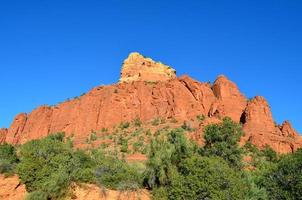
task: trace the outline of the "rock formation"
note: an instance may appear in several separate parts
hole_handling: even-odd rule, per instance
[[[270,108],[266,100],[262,97],[257,96],[253,99],[249,101],[247,107],[242,115],[241,120],[244,125],[243,128],[245,135],[242,139],[244,141],[249,141],[262,149],[266,144],[270,146],[278,152],[284,153],[288,152],[292,152],[302,147],[302,143],[301,138],[293,128],[289,122],[285,121],[282,126],[279,126],[274,122]]]
[[[165,81],[176,77],[176,71],[170,67],[163,64],[162,63],[153,61],[151,58],[146,58],[141,55],[140,54],[135,52],[136,53],[131,53],[128,57],[124,62],[122,68],[120,82],[144,81],[156,82],[157,81]]]
[[[256,97],[249,102],[241,93],[236,85],[224,76],[219,76],[213,85],[196,81],[188,76],[176,77],[173,69],[133,52],[125,61],[122,68],[121,78],[118,84],[96,87],[86,94],[82,96],[54,106],[42,106],[27,114],[20,114],[16,117],[8,130],[4,129],[0,131],[0,141],[16,144],[21,144],[33,139],[37,139],[56,132],[64,132],[68,135],[74,135],[76,144],[84,142],[91,132],[115,126],[122,122],[129,121],[139,118],[145,123],[156,118],[175,119],[181,123],[194,118],[198,115],[208,116],[207,122],[216,122],[226,116],[231,117],[234,121],[242,123],[245,133],[242,142],[250,141],[261,148],[267,144],[280,153],[291,152],[302,146],[301,138],[287,120],[280,126],[275,124],[268,104],[263,97]]]

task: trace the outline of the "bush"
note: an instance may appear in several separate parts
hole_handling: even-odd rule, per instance
[[[191,144],[185,137],[182,129],[176,129],[169,132],[166,138],[161,138],[160,135],[151,141],[150,147],[149,158],[146,164],[147,168],[145,172],[145,185],[151,188],[155,188],[170,185],[171,179],[175,173],[178,165],[182,159],[184,159],[193,155],[195,150],[194,145]]]
[[[188,200],[205,199],[215,199],[219,200],[228,199],[237,199],[239,200],[244,199],[245,194],[247,191],[247,186],[243,180],[240,173],[229,167],[228,163],[221,158],[217,157],[202,157],[197,155],[186,159],[181,162],[179,169],[179,175],[174,179],[172,179],[171,185],[168,190],[169,195],[169,199],[173,200],[184,199]]]
[[[27,195],[25,199],[28,200],[47,200],[48,198],[48,197],[47,193],[40,191],[34,191],[36,192],[32,192]]]
[[[22,183],[24,183],[28,192],[38,192],[31,195],[46,194],[48,199],[57,199],[65,196],[72,181],[91,182],[93,181],[93,163],[87,155],[80,151],[74,152],[70,146],[64,143],[64,134],[60,133],[55,135],[51,135],[43,139],[31,141],[21,146],[20,153],[20,162],[17,167],[17,171]]]
[[[194,131],[194,130],[189,122],[185,121],[184,121],[183,125],[180,127],[183,129],[190,132]]]
[[[13,173],[14,173],[15,168],[18,161],[17,154],[16,156],[16,151],[15,147],[9,144],[3,144],[1,145],[0,146],[0,173],[7,174],[5,175],[9,175]]]
[[[96,141],[98,139],[97,136],[96,132],[91,132],[90,137],[90,141]]]
[[[124,129],[126,129],[130,127],[130,123],[128,122],[121,122],[119,126],[119,128],[123,130]]]
[[[195,117],[197,118],[197,120],[201,122],[205,120],[207,118],[203,115],[199,115]]]
[[[142,120],[141,122],[140,118],[136,118],[136,120],[135,118],[133,122],[134,126],[139,127],[142,125]]]
[[[201,154],[207,156],[217,156],[221,157],[227,161],[231,165],[238,168],[242,168],[242,155],[243,151],[238,144],[243,133],[242,129],[240,125],[234,122],[229,118],[224,118],[222,124],[215,124],[209,125],[205,128],[204,133],[205,145],[203,150],[202,148]]]
[[[109,188],[112,189],[118,189],[122,188],[124,190],[133,188],[137,187],[137,188],[141,187],[141,175],[135,167],[132,167],[126,163],[126,162],[113,157],[107,157],[100,151],[95,151],[94,153],[94,157],[97,163],[96,174],[96,179],[99,184]]]
[[[160,119],[158,118],[156,118],[152,120],[151,124],[154,126],[158,126],[160,123]]]
[[[286,155],[280,158],[280,160],[277,165],[265,174],[262,178],[259,185],[265,188],[269,194],[270,199],[274,200],[285,199],[302,199],[302,192],[301,194],[302,188],[302,148],[293,154]]]

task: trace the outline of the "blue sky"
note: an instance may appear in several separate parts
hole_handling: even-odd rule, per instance
[[[248,97],[259,95],[265,96],[272,108],[273,114],[278,123],[288,118],[297,130],[302,133],[301,115],[302,111],[301,100],[302,44],[302,1],[298,0],[231,0],[205,0],[187,1],[137,0],[88,1],[69,0],[35,1],[12,0],[0,2],[0,68],[1,72],[0,85],[0,127],[8,127],[17,113],[30,111],[39,105],[46,104],[52,105],[85,92],[98,85],[114,83],[118,81],[122,61],[131,51],[136,51],[172,66],[178,71],[178,75],[187,74],[200,81],[214,81],[218,74],[224,74],[237,83],[243,93]]]

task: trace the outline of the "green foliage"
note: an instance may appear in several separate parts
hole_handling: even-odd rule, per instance
[[[205,120],[206,119],[205,115],[199,115],[195,117],[197,118],[197,120],[201,122]]]
[[[30,193],[26,196],[25,200],[47,200],[48,198],[48,197],[47,193],[40,191],[35,191]]]
[[[160,123],[160,119],[158,118],[156,118],[152,120],[151,124],[154,126],[158,126]]]
[[[91,182],[93,178],[93,172],[90,168],[94,165],[85,154],[80,151],[74,152],[71,147],[64,143],[64,134],[60,133],[55,135],[51,135],[43,139],[31,141],[21,146],[20,153],[20,162],[17,167],[17,171],[22,183],[24,183],[28,192],[34,192],[38,191],[42,193],[34,193],[31,195],[36,195],[47,194],[47,198],[57,199],[65,196],[68,190],[69,185],[72,181]]]
[[[126,129],[130,127],[130,123],[128,122],[121,122],[119,126],[119,128],[123,130],[124,129]]]
[[[270,199],[277,200],[298,199],[302,199],[302,192],[301,194],[302,188],[302,148],[296,152],[288,155],[282,156],[276,166],[269,171],[265,174],[260,182],[261,186],[263,186],[268,191]]]
[[[205,144],[204,149],[201,151],[202,155],[209,156],[217,156],[221,157],[227,161],[231,165],[238,168],[242,167],[242,156],[243,150],[239,147],[238,143],[243,133],[242,129],[240,125],[234,122],[229,118],[224,118],[222,124],[217,124],[209,125],[205,128],[204,132]]]
[[[149,158],[147,164],[147,168],[145,172],[145,183],[148,187],[153,188],[170,185],[169,184],[172,178],[176,172],[177,165],[179,164],[180,160],[189,157],[193,155],[195,148],[185,137],[182,129],[172,130],[168,135],[167,138],[160,138],[160,135],[151,141],[150,147]]]
[[[247,186],[243,180],[241,174],[229,167],[228,163],[221,158],[217,157],[202,157],[197,155],[186,159],[182,161],[179,167],[179,174],[176,178],[172,180],[170,188],[168,190],[169,195],[169,199],[173,200],[182,199],[190,200],[201,199],[215,199],[219,200],[228,199],[243,199],[247,190]]]
[[[92,131],[90,135],[90,141],[96,141],[98,139],[96,134],[97,133]]]
[[[194,130],[189,122],[185,121],[184,121],[183,125],[180,127],[183,129],[190,132],[194,131]]]
[[[101,151],[95,151],[93,156],[97,163],[96,176],[97,182],[101,185],[102,185],[111,189],[122,189],[124,190],[129,188],[130,189],[137,188],[141,187],[141,175],[142,174],[138,173],[138,169],[134,167],[129,165],[124,161],[117,159],[117,158],[105,156],[103,152]]]
[[[121,152],[127,153],[128,151],[128,140],[123,140],[121,148]]]
[[[9,175],[13,173],[16,165],[18,161],[18,159],[16,153],[15,147],[9,144],[1,144],[0,147],[0,173],[2,173],[8,175]]]
[[[262,150],[263,156],[268,160],[266,161],[276,162],[278,158],[277,159],[277,154],[270,146],[266,145],[264,149]]]
[[[140,118],[136,118],[136,120],[135,118],[133,122],[134,126],[139,127],[142,125],[142,120],[141,122]]]

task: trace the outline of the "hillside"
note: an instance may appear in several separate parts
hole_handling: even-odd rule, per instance
[[[245,135],[241,140],[242,145],[248,140],[260,148],[270,145],[276,152],[283,153],[293,152],[302,146],[302,139],[289,122],[285,121],[282,125],[275,124],[269,105],[265,98],[257,96],[252,99],[248,99],[241,93],[236,84],[224,76],[219,76],[212,85],[208,83],[202,83],[187,76],[177,77],[174,69],[168,66],[133,52],[123,63],[120,81],[112,85],[96,87],[83,95],[54,106],[42,106],[29,113],[18,114],[9,128],[0,129],[0,143],[23,144],[30,140],[42,138],[52,133],[65,132],[67,136],[72,136],[76,146],[83,146],[92,133],[101,134],[104,129],[109,134],[122,123],[132,122],[138,118],[146,128],[156,119],[163,119],[167,125],[180,126],[185,123],[191,127],[197,140],[202,137],[203,127],[209,124],[220,122],[223,117],[229,117],[234,121],[242,124]],[[107,144],[112,141],[107,139]],[[198,120],[199,116],[203,120]]]

